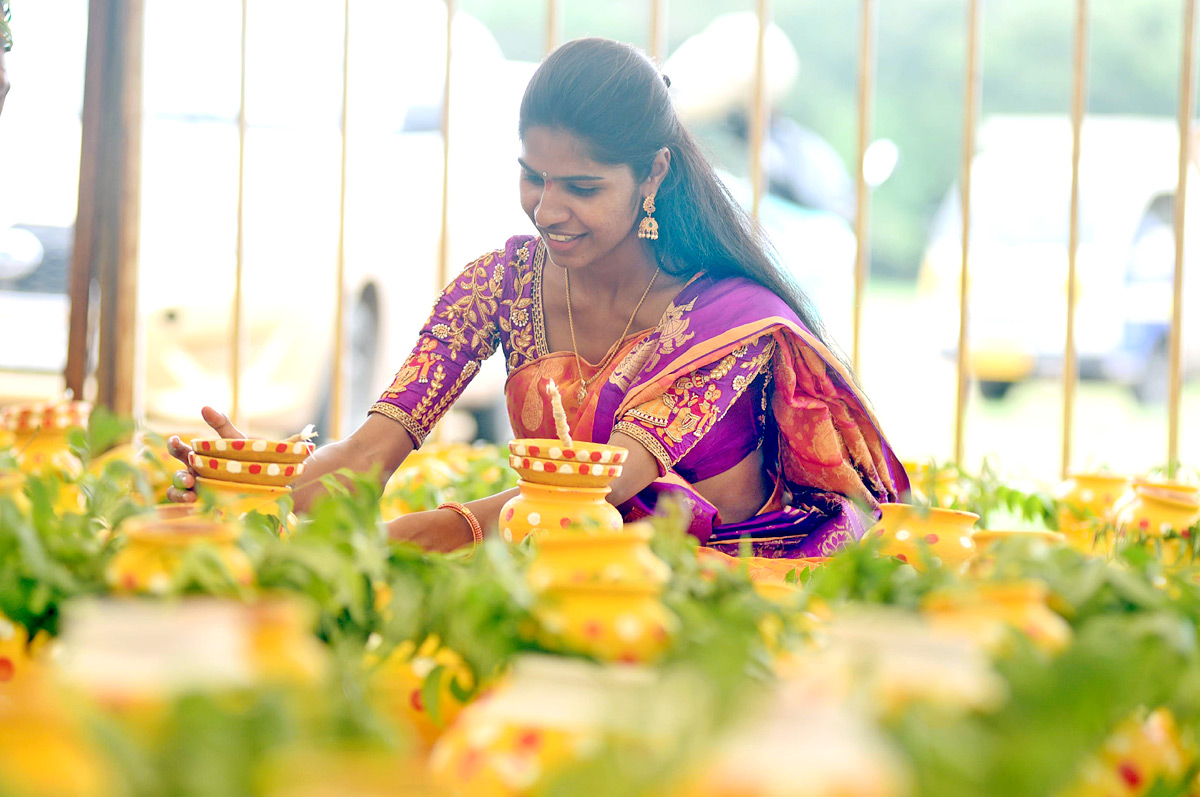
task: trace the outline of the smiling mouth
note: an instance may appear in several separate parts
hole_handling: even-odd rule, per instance
[[[585,234],[576,234],[572,235],[560,234],[546,232],[545,235],[552,241],[563,243],[572,241],[584,235]]]

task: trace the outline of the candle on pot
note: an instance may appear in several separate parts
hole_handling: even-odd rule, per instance
[[[552,378],[548,381],[547,392],[551,402],[552,412],[557,436],[565,449],[572,446],[572,440],[560,393],[555,382]]]

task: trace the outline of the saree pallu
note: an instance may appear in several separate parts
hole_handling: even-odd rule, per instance
[[[733,555],[747,551],[760,558],[822,557],[861,537],[876,517],[880,502],[896,501],[908,488],[908,477],[886,441],[867,402],[844,367],[778,296],[746,278],[715,280],[703,275],[686,284],[655,329],[640,332],[613,345],[618,349],[603,373],[584,361],[581,374],[572,352],[548,353],[511,371],[506,388],[509,413],[517,437],[555,437],[546,386],[552,378],[560,387],[565,410],[575,438],[606,444],[615,431],[630,433],[660,460],[661,476],[620,508],[627,522],[651,515],[664,500],[679,500],[691,513],[690,533],[714,550]],[[759,352],[770,384],[763,394],[765,429],[763,451],[766,471],[774,483],[774,493],[757,514],[739,523],[723,523],[716,508],[676,471],[677,453],[698,445],[705,436],[740,433],[719,397],[740,393],[755,376],[756,363],[744,360]],[[576,395],[582,378],[592,386],[581,402]]]

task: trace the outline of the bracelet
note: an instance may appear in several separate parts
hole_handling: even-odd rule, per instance
[[[456,513],[465,519],[470,526],[473,537],[473,546],[476,547],[483,541],[483,533],[481,525],[477,518],[469,508],[463,504],[458,502],[447,502],[438,506],[437,509],[448,509]]]

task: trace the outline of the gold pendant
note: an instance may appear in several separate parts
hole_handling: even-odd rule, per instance
[[[584,402],[587,396],[587,389],[585,385],[581,385],[577,392],[577,401],[581,404]]]

